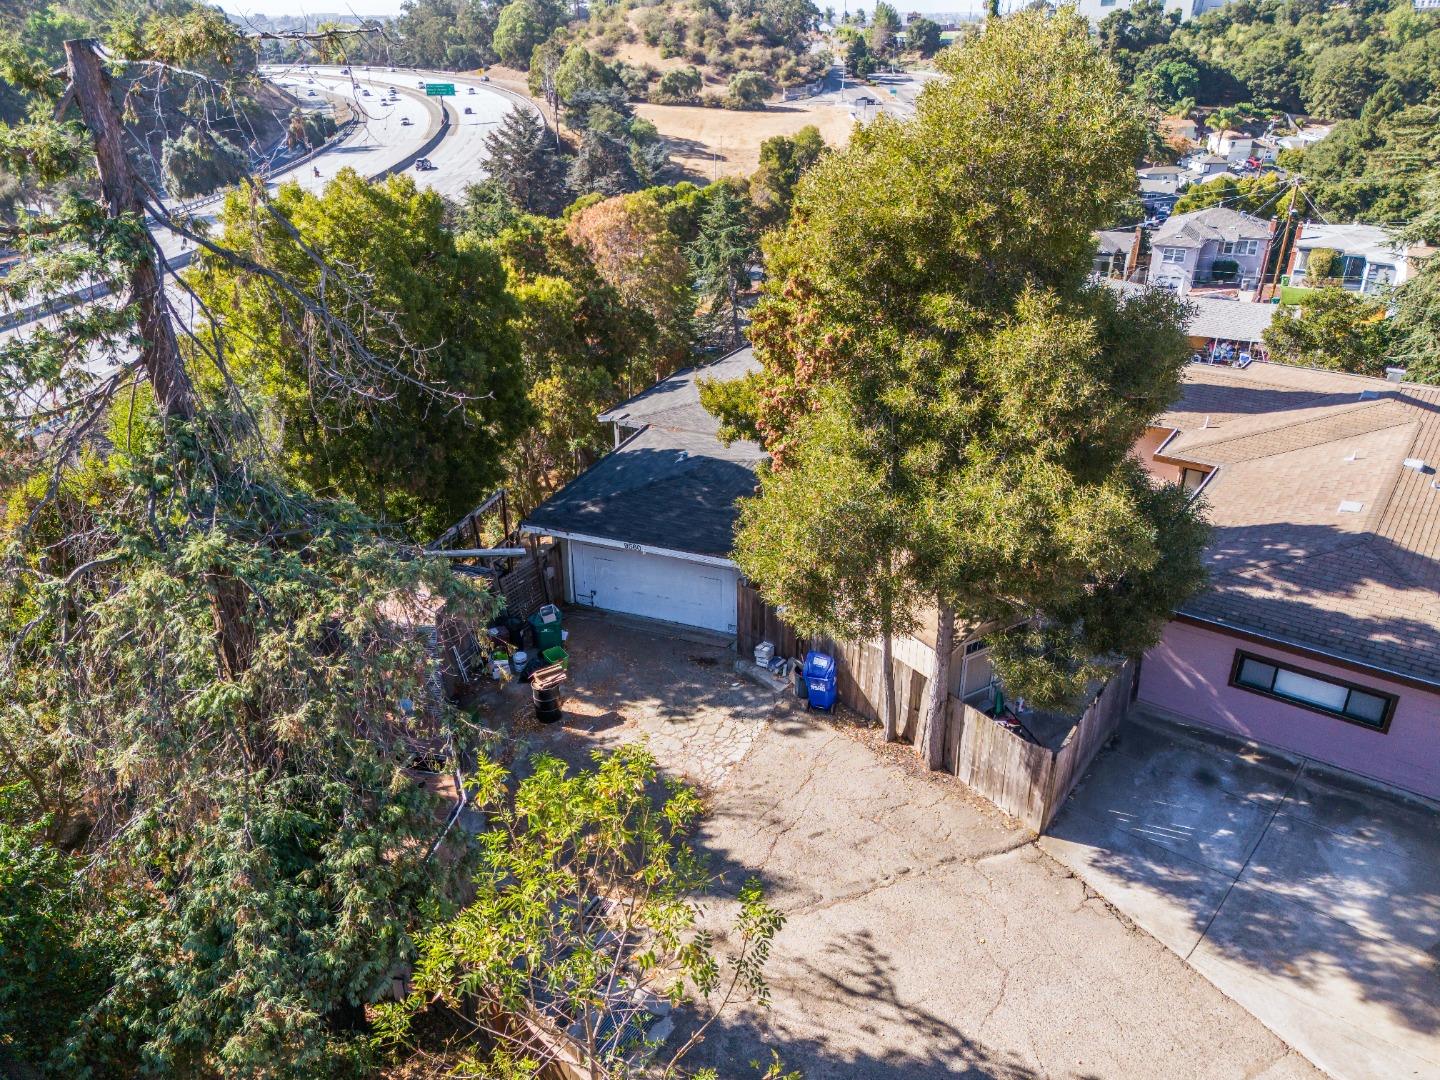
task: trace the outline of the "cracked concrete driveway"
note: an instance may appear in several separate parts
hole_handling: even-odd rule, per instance
[[[1221,735],[1134,715],[1122,726],[1118,743],[1098,758],[1041,845],[1336,1080],[1438,1080],[1440,1072],[1440,819],[1434,809],[1327,772],[1304,761]]]
[[[569,614],[572,685],[565,726],[534,735],[536,744],[573,758],[625,739],[646,738],[665,769],[703,783],[712,808],[699,839],[719,876],[703,908],[717,929],[727,924],[739,883],[756,874],[788,918],[768,966],[774,1002],[769,1012],[746,1005],[713,1027],[691,1063],[713,1063],[723,1077],[757,1076],[772,1047],[808,1080],[964,1077],[1021,1080],[1039,1078],[1300,1080],[1320,1074],[1148,934],[1136,929],[1034,844],[1032,836],[966,792],[954,779],[918,772],[907,749],[879,747],[869,732],[809,714],[732,674],[733,653],[702,638],[681,639],[616,621]]]

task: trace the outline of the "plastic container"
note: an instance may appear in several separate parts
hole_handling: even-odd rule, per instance
[[[812,651],[805,657],[804,675],[809,707],[828,711],[834,708],[837,697],[837,676],[835,659],[828,654]]]
[[[561,646],[563,641],[562,617],[559,609],[554,605],[545,605],[530,618],[529,624],[536,642],[537,650],[543,653],[545,650]]]
[[[568,654],[564,648],[558,645],[544,650],[541,655],[546,665],[551,665],[558,664],[562,667],[568,670]]]

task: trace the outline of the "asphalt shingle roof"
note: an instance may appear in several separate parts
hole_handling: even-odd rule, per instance
[[[1273,320],[1276,310],[1275,305],[1228,299],[1192,295],[1185,300],[1191,309],[1186,328],[1190,336],[1211,339],[1258,343]]]
[[[726,447],[717,439],[718,422],[700,405],[697,379],[730,381],[760,367],[748,347],[707,366],[676,373],[600,416],[599,420],[642,429],[535,510],[523,523],[538,530],[560,532],[725,558],[729,558],[738,514],[738,500],[755,492],[757,467],[767,456],[758,444],[741,441]]]
[[[1253,216],[1225,207],[1212,207],[1170,217],[1152,236],[1152,245],[1158,247],[1200,247],[1210,241],[1233,241],[1245,239],[1265,239],[1269,234],[1269,223]]]
[[[679,371],[599,416],[601,423],[617,422],[632,428],[648,425],[713,434],[718,430],[718,422],[700,404],[698,380],[730,381],[761,369],[751,347],[745,347],[710,364]]]
[[[1440,685],[1440,490],[1433,486],[1440,461],[1440,389],[1258,362],[1243,371],[1201,364],[1188,367],[1182,399],[1157,422],[1180,431],[1163,449],[1164,458],[1217,467],[1203,493],[1215,532],[1206,555],[1212,577],[1208,588],[1181,607],[1182,612]]]

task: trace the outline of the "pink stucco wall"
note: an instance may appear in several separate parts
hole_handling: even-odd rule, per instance
[[[1170,622],[1160,644],[1145,655],[1137,699],[1199,723],[1313,758],[1431,798],[1440,798],[1440,694],[1423,691],[1183,623]],[[1398,699],[1389,731],[1382,733],[1229,686],[1230,673],[1237,648],[1258,656],[1269,656],[1305,670],[1396,695]]]

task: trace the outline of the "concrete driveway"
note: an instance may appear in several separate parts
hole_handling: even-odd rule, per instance
[[[1339,778],[1299,760],[1190,728],[1135,717],[1122,728],[1119,744],[1100,757],[1040,846],[1325,1071],[1341,1080],[1419,1080],[1440,1075],[1440,813]]]
[[[682,636],[585,612],[567,612],[572,677],[565,724],[529,734],[532,745],[576,760],[623,740],[646,739],[666,770],[700,784],[712,809],[698,838],[718,876],[702,906],[723,947],[735,891],[747,876],[757,875],[788,919],[768,966],[774,1006],[768,1011],[745,1004],[712,1029],[689,1063],[714,1065],[724,1078],[759,1076],[772,1048],[809,1080],[928,1080],[934,1078],[1139,1080],[1244,1077],[1250,1080],[1312,1080],[1320,1074],[1257,1021],[1038,848],[1031,836],[948,777],[920,773],[909,750],[877,746],[872,733],[801,711],[791,701],[745,682],[732,672],[733,652],[706,635]]]

